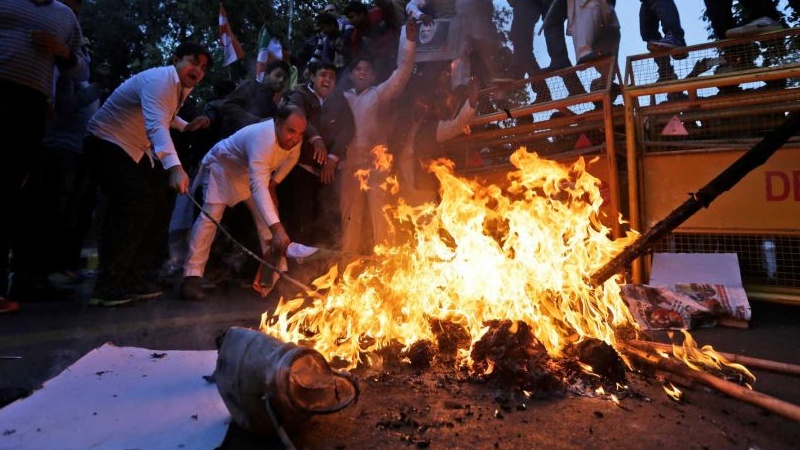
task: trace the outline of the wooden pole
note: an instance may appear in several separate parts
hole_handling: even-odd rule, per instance
[[[695,193],[691,194],[689,199],[675,209],[663,219],[651,227],[597,271],[589,277],[589,284],[593,286],[599,286],[620,271],[629,263],[646,253],[652,245],[691,217],[702,208],[706,208],[719,196],[733,187],[750,172],[763,164],[800,129],[800,112],[795,111],[790,114],[785,122],[770,132],[757,144],[741,156],[722,172]]]
[[[792,364],[769,360],[750,357],[737,354],[716,351],[716,353],[728,360],[730,362],[741,364],[749,368],[753,368],[793,375],[800,375],[800,365]],[[672,352],[672,345],[668,344],[638,340],[630,340],[625,343],[644,350],[651,349],[661,350],[670,353]]]
[[[673,359],[668,359],[656,354],[631,346],[623,345],[620,350],[632,358],[640,362],[654,367],[660,370],[678,375],[690,380],[696,381],[721,392],[734,398],[760,407],[768,411],[800,423],[800,407],[795,405],[755,391],[745,387],[726,381],[706,372],[693,369]]]

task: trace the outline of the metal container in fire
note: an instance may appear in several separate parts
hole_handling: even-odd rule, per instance
[[[315,414],[324,414],[339,411],[356,400],[359,392],[358,384],[353,376],[345,372],[334,371],[320,353],[312,349],[291,343],[286,343],[258,331],[239,327],[230,327],[223,336],[218,353],[215,378],[219,392],[235,423],[245,430],[264,435],[276,434],[281,426],[287,429],[296,428]]]

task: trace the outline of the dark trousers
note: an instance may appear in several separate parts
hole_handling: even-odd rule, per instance
[[[553,7],[552,15],[556,19],[544,26],[543,32],[545,39],[548,56],[551,58],[550,69],[558,69],[568,67],[572,65],[569,59],[565,34],[565,22],[567,18],[567,1],[543,0],[537,0],[543,15],[546,15]]]
[[[169,220],[175,197],[168,185],[168,175],[157,159],[152,163],[146,155],[137,164],[121,147],[89,135],[84,142],[84,149],[93,179],[99,187],[101,214],[100,236],[98,250],[98,273],[94,295],[100,298],[128,294],[141,282],[154,277],[167,252],[167,239]]]
[[[295,166],[286,177],[278,186],[279,211],[281,220],[285,227],[292,241],[308,245],[318,244],[319,238],[318,234],[319,206],[319,195],[322,184],[318,176],[299,166]]]
[[[48,105],[46,96],[38,91],[7,81],[0,81],[0,296],[7,296],[9,269],[14,270],[16,274],[22,275],[28,267],[34,264],[37,254],[34,248],[39,236],[24,234],[29,228],[24,225],[32,221],[26,214],[22,195],[25,185],[40,159],[41,141],[44,134]],[[9,251],[13,247],[14,256],[13,267],[8,258]]]
[[[513,62],[512,60],[513,67],[516,72],[515,76],[521,76],[525,74],[532,75],[540,68],[533,53],[534,28],[542,13],[538,0],[517,0],[513,10],[513,15],[509,35],[510,39],[514,45]]]
[[[45,270],[49,273],[60,271],[78,271],[81,267],[81,256],[84,240],[91,227],[96,196],[96,188],[90,180],[84,154],[61,148],[52,148],[44,147],[43,180],[44,185],[42,203],[49,213],[44,222],[44,230],[45,247],[48,251]]]
[[[684,39],[684,31],[681,26],[679,13],[674,0],[643,0],[639,11],[640,29],[640,35],[644,42],[662,39],[662,36],[659,31],[659,23],[665,35],[669,34],[679,39]]]

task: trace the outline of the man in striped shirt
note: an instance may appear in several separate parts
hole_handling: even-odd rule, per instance
[[[14,292],[6,299],[9,264],[8,256],[12,233],[25,229],[25,217],[17,214],[25,182],[35,168],[44,132],[49,104],[53,89],[53,78],[56,66],[60,71],[81,74],[84,62],[81,51],[83,39],[78,21],[72,10],[62,3],[51,0],[2,0],[0,4],[0,205],[0,285],[0,313],[18,309]],[[17,244],[30,240],[14,238],[14,282],[18,286],[31,281],[24,279],[37,257],[36,252]]]

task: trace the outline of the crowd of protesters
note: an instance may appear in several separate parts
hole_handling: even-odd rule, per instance
[[[159,296],[169,275],[181,274],[181,299],[200,300],[213,281],[205,278],[206,266],[225,256],[211,248],[218,225],[227,220],[244,242],[249,229],[261,254],[285,255],[291,243],[335,249],[350,258],[369,253],[374,245],[397,242],[384,207],[391,202],[385,181],[394,174],[401,183],[400,194],[411,204],[436,200],[437,184],[424,167],[441,154],[446,141],[460,134],[474,116],[479,88],[571,66],[565,35],[570,35],[578,65],[618,52],[620,33],[613,0],[507,0],[514,13],[509,36],[514,49],[508,66],[499,61],[501,46],[493,21],[493,4],[485,0],[382,0],[374,6],[352,0],[340,10],[330,3],[315,18],[315,31],[292,56],[268,62],[263,78],[220,83],[201,111],[191,111],[184,102],[214,63],[210,52],[200,44],[186,41],[176,48],[168,65],[138,72],[113,90],[102,79],[102,67],[90,78],[90,41],[82,36],[77,16],[79,0],[4,0],[0,5],[0,190],[3,206],[0,215],[0,313],[18,310],[18,302],[59,296],[82,280],[81,252],[93,223],[97,223],[98,262],[90,305],[116,306]],[[721,40],[783,28],[774,0],[738,0],[745,22],[735,23],[731,0],[704,0],[714,33]],[[675,0],[641,0],[640,33],[649,50],[657,54],[687,46]],[[542,68],[534,57],[534,28],[540,20],[551,65]],[[656,58],[660,80],[675,79],[670,60],[682,57],[673,52]],[[587,91],[577,76],[563,78],[571,96]],[[248,220],[222,218],[226,209],[245,206]],[[447,45],[447,26],[460,29],[463,42]],[[387,153],[397,155],[395,167],[380,164]],[[299,73],[299,82],[290,86],[291,73]]]

